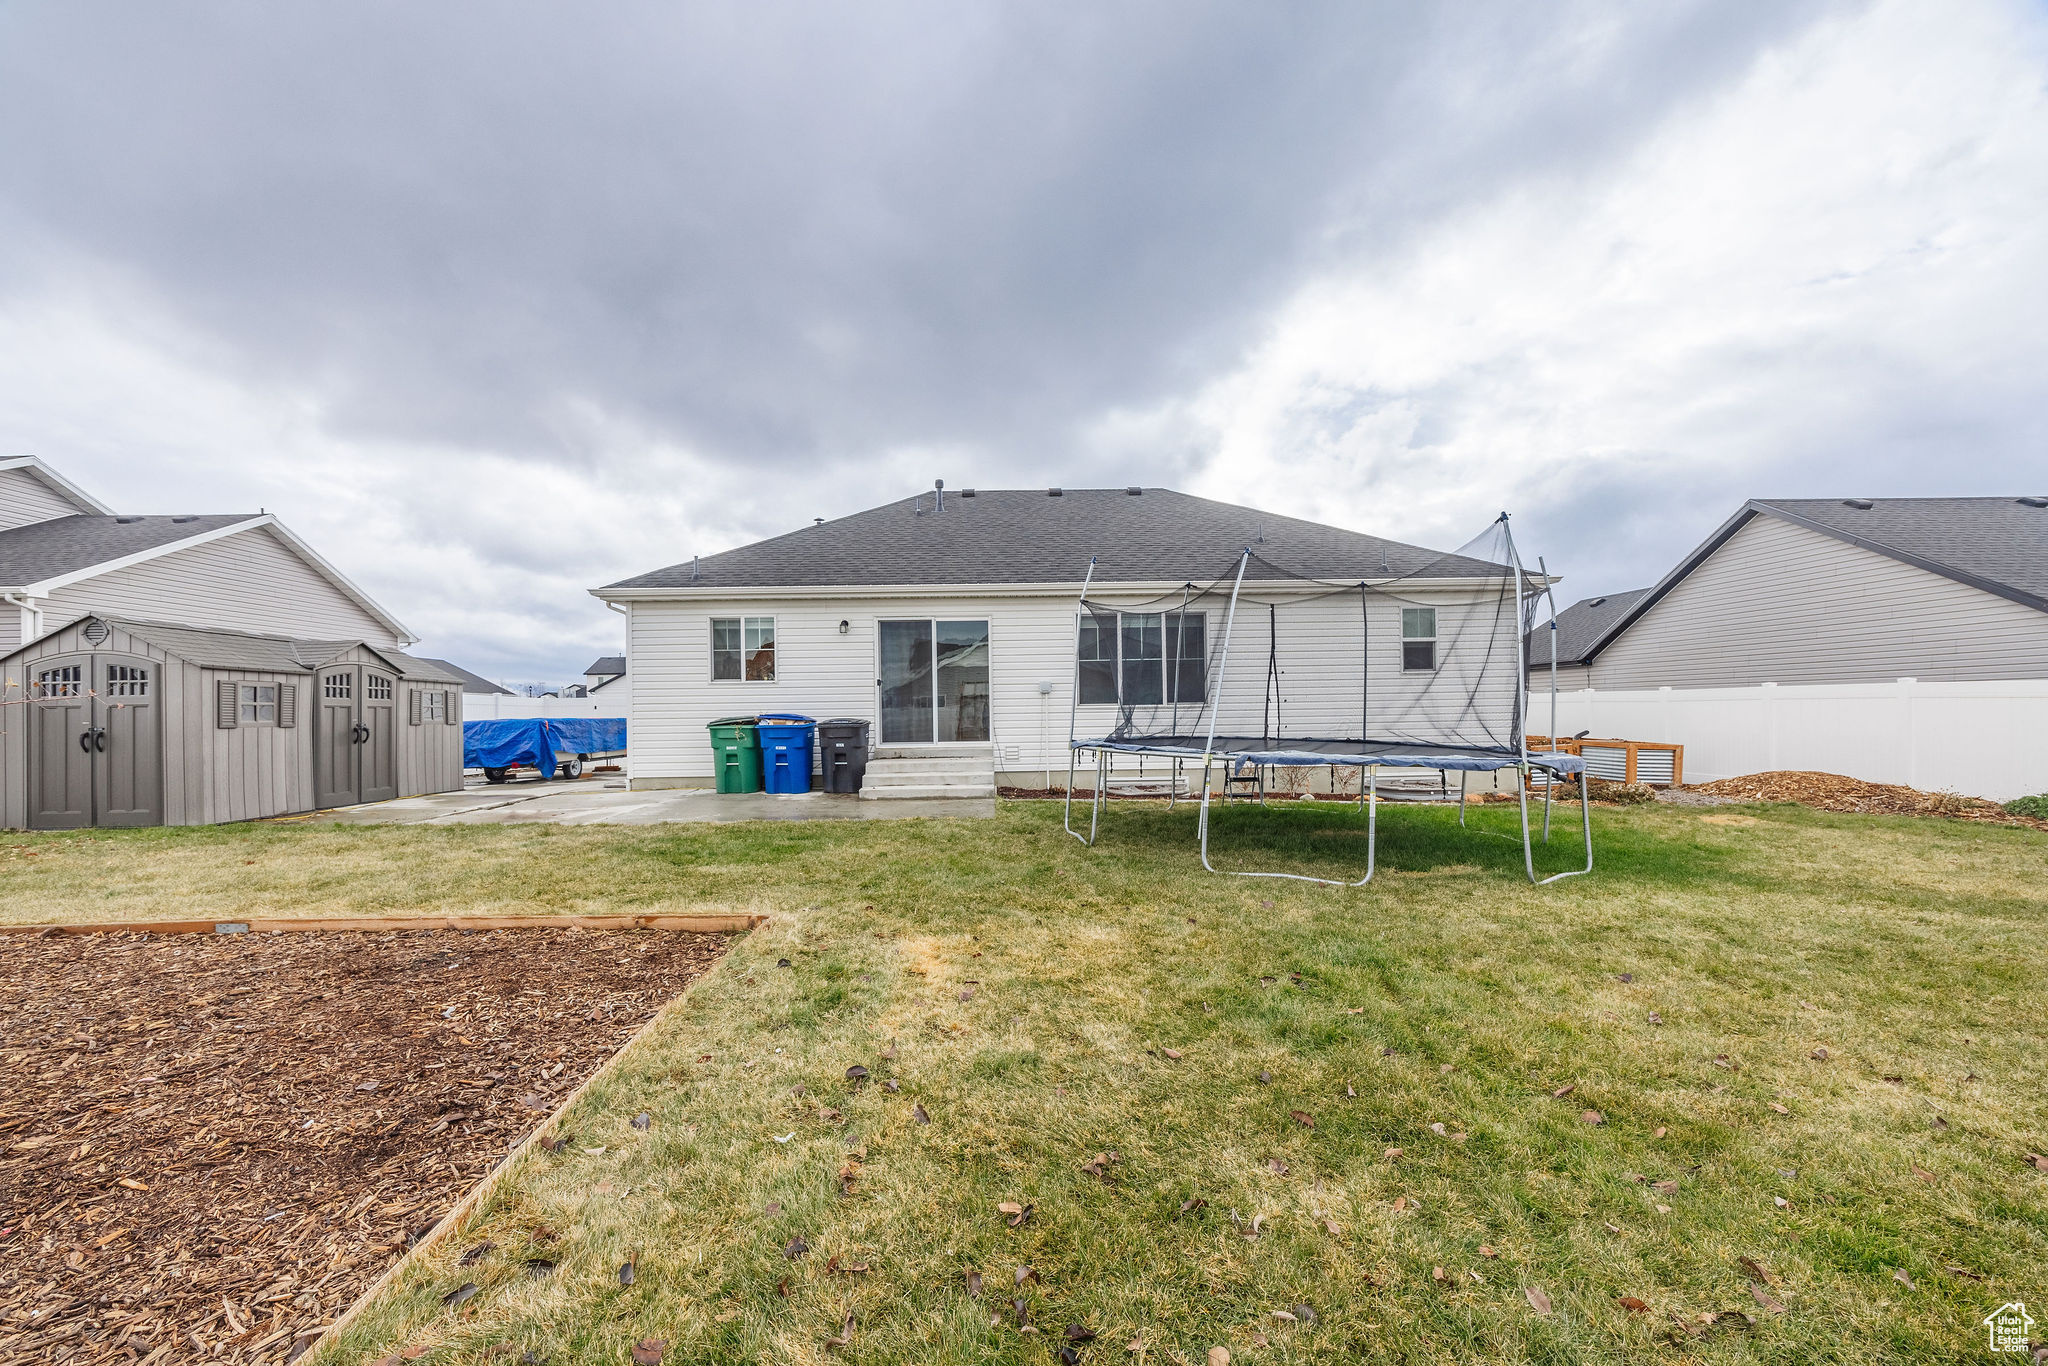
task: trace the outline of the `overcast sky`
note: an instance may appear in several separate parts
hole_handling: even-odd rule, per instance
[[[2048,493],[2048,10],[2026,3],[1373,4],[559,5],[0,2],[0,454],[36,454],[123,511],[274,511],[447,656],[496,678],[565,680],[623,635],[587,588],[930,487],[1159,484],[1443,548],[1460,544],[1503,507],[1576,597],[1649,583],[1749,496]]]

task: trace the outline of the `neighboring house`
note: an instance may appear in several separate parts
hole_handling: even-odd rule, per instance
[[[1588,664],[1594,642],[1650,589],[1640,589],[1582,599],[1557,614],[1555,638],[1556,685],[1560,690],[1590,686]],[[1531,688],[1540,691],[1550,688],[1553,640],[1547,621],[1531,632],[1526,643],[1526,658]]]
[[[623,678],[626,673],[626,660],[624,656],[604,656],[595,660],[583,672],[587,692],[592,693]]]
[[[1629,599],[1581,648],[1571,647],[1580,692],[1560,715],[1559,730],[1685,744],[1687,777],[1695,781],[1777,768],[1812,769],[1999,798],[2048,791],[2048,497],[1751,500],[1657,584]],[[1531,689],[1546,690],[1546,674],[1532,671]]]
[[[1246,546],[1255,550],[1246,585],[1260,596],[1320,599],[1283,619],[1289,734],[1357,735],[1367,685],[1380,715],[1411,714],[1440,670],[1452,675],[1430,696],[1510,731],[1517,687],[1512,668],[1485,674],[1489,690],[1477,693],[1458,674],[1513,655],[1513,613],[1498,613],[1499,566],[1162,489],[970,490],[906,499],[716,555],[683,562],[591,591],[627,611],[633,787],[706,786],[714,776],[706,724],[720,717],[775,711],[872,721],[874,743],[896,756],[980,754],[983,779],[1034,786],[1065,779],[1070,704],[1077,676],[1077,598],[1094,560],[1090,602],[1137,605],[1229,575]],[[1109,678],[1199,680],[1224,638],[1223,610],[1172,611],[1124,615],[1122,630],[1089,630],[1078,724],[1083,736],[1105,735],[1117,719]],[[1261,734],[1269,616],[1239,621],[1221,725]],[[1297,576],[1344,584],[1400,582],[1409,610],[1391,599],[1370,608],[1370,675],[1359,653],[1361,600]],[[1141,642],[1179,639],[1194,668],[1184,673]],[[592,692],[598,700],[626,683],[623,677]]]
[[[512,691],[450,661],[438,659],[427,659],[422,662],[434,665],[451,675],[461,680],[462,690],[466,696],[513,696]]]
[[[1751,500],[1653,587],[1638,594],[1602,627],[1581,654],[1589,686],[1605,689],[1722,687],[1764,684],[1890,683],[1904,676],[1926,681],[2048,679],[2048,498],[1951,498]]]
[[[0,460],[0,683],[7,703],[0,755],[0,820],[43,828],[103,824],[198,823],[276,814],[460,787],[459,676],[402,652],[417,637],[277,520],[266,513],[120,516],[30,456]]]
[[[92,613],[242,631],[360,640],[401,649],[418,638],[273,516],[261,513],[159,516],[117,515],[30,456],[0,461],[0,653]]]

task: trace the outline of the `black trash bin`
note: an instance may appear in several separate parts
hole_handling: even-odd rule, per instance
[[[824,790],[833,793],[851,794],[860,792],[868,760],[870,744],[870,721],[857,719],[835,719],[817,722],[816,731]]]

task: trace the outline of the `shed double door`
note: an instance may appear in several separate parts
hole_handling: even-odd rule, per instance
[[[320,809],[387,800],[399,795],[396,768],[397,680],[393,675],[365,665],[334,666],[320,671],[316,688],[315,741],[315,803]]]
[[[37,829],[151,826],[163,822],[161,714],[159,707],[160,671],[155,661],[137,657],[97,654],[36,661],[29,666],[29,748],[30,827]]]

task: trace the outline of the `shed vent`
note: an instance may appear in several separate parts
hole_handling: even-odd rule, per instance
[[[966,488],[959,491],[959,497],[970,499],[976,497],[976,490],[972,488]]]
[[[129,524],[141,521],[144,519],[138,516],[122,516],[114,518],[117,524]]]
[[[1047,489],[1047,496],[1056,498],[1063,496],[1063,490],[1058,487],[1052,487]]]
[[[2024,496],[2015,500],[2020,504],[2039,509],[2048,509],[2048,497]]]
[[[1609,599],[1603,596],[1589,600],[1588,605],[1594,607],[1603,606]]]
[[[1859,510],[1869,510],[1874,507],[1873,501],[1868,499],[1851,498],[1841,500],[1843,506]]]
[[[1127,495],[1133,497],[1142,496],[1144,490],[1139,486],[1128,486],[1125,491]]]
[[[197,520],[198,517],[191,515],[173,517],[171,520],[174,524],[186,524]]]

